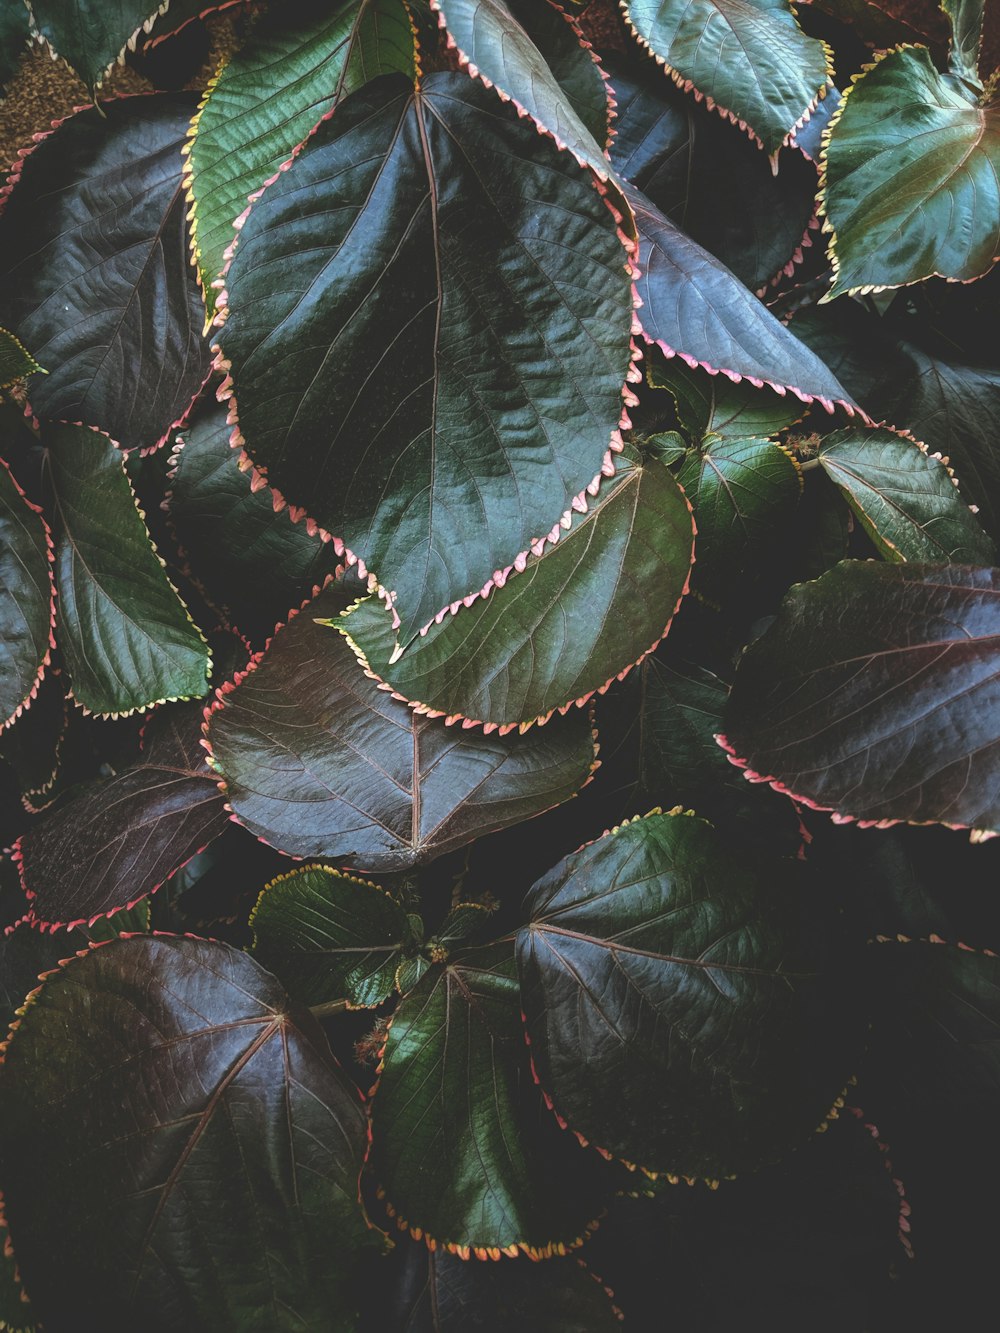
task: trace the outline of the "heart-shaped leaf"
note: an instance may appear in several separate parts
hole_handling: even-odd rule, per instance
[[[509,728],[522,721],[544,720],[556,709],[583,702],[642,657],[663,637],[687,588],[694,541],[690,507],[664,464],[628,453],[568,533],[528,558],[523,570],[489,595],[441,617],[395,661],[391,620],[377,598],[366,599],[337,622],[371,670],[399,694],[436,714],[461,717]]]
[[[260,189],[290,157],[310,132],[341,100],[369,80],[389,71],[414,74],[414,42],[403,0],[336,0],[332,6],[311,0],[285,0],[260,16],[245,42],[219,72],[193,122],[187,151],[186,187],[192,206],[192,245],[210,313],[215,309],[213,282],[224,270],[226,249],[234,240],[233,222],[245,211],[249,195]]]
[[[438,72],[415,88],[400,78],[385,78],[349,97],[249,213],[228,277],[228,317],[218,336],[238,407],[237,441],[286,500],[343,541],[395,599],[402,642],[407,643],[442,607],[482,587],[551,528],[600,470],[620,418],[621,393],[630,365],[631,291],[625,253],[611,214],[582,169],[466,75]]]
[[[683,89],[691,90],[757,140],[768,154],[775,154],[826,91],[831,73],[823,43],[802,33],[788,0],[622,0],[622,6],[636,34]]]
[[[78,925],[132,903],[155,890],[169,876],[226,828],[227,818],[222,797],[199,744],[200,705],[163,710],[147,728],[141,760],[108,780],[84,788],[44,816],[20,839],[17,846],[23,884],[31,899],[32,919],[44,924]]]
[[[759,439],[777,434],[798,421],[805,412],[798,399],[783,397],[766,388],[755,388],[745,383],[734,383],[724,376],[712,376],[699,369],[692,369],[678,357],[666,360],[654,354],[647,362],[647,380],[651,387],[668,390],[674,399],[679,420],[695,444],[701,444],[710,435],[727,439]]]
[[[181,171],[181,144],[196,101],[192,93],[163,93],[124,99],[82,111],[64,121],[25,156],[0,221],[0,308],[2,319],[51,371],[32,383],[31,405],[39,416],[85,423],[107,431],[122,447],[156,448],[185,414],[209,373],[210,354],[201,333],[205,311],[189,261]]]
[[[603,1206],[601,1180],[573,1140],[559,1130],[532,1084],[520,1025],[518,984],[510,941],[467,951],[430,971],[402,1001],[391,1019],[372,1105],[372,1169],[400,1225],[467,1259],[471,1251],[483,1259],[521,1251],[535,1258],[547,1257],[580,1242]]]
[[[823,468],[840,489],[884,557],[895,560],[991,565],[996,553],[992,540],[986,535],[959,494],[948,468],[921,445],[889,430],[846,429],[824,438],[818,455]]]
[[[7,1216],[24,1279],[44,1322],[54,1328],[265,1327],[309,1327],[348,1333],[356,1327],[351,1279],[356,1258],[368,1235],[358,1197],[358,1178],[368,1132],[361,1100],[334,1060],[314,1018],[293,1006],[276,981],[248,956],[216,942],[159,936],[119,939],[76,957],[49,979],[30,1003],[7,1050],[3,1068],[4,1114],[0,1137]]]
[[[321,623],[345,610],[345,590],[333,583],[277,633],[265,653],[254,659],[250,671],[222,689],[206,729],[215,764],[224,777],[228,801],[240,822],[271,845],[293,856],[332,858],[349,867],[378,871],[398,870],[427,861],[489,832],[520,822],[570,798],[587,781],[595,756],[590,722],[583,712],[526,735],[476,735],[418,715],[393,699],[365,675],[344,638]]]
[[[59,525],[56,550],[59,637],[74,698],[89,711],[105,715],[123,715],[169,700],[204,695],[211,660],[208,647],[166,574],[135,502],[120,453],[102,434],[82,426],[50,427],[43,437],[48,446],[48,462]]]
[[[588,1140],[651,1171],[710,1179],[754,1169],[803,1142],[825,1118],[850,1077],[864,1027],[843,994],[847,977],[824,958],[831,941],[824,926],[803,921],[800,885],[780,885],[781,862],[772,863],[766,875],[732,856],[712,826],[690,815],[654,813],[621,826],[562,861],[532,888],[525,903],[531,921],[517,936],[518,966],[534,1069],[556,1112]]]
[[[845,293],[877,291],[937,276],[965,281],[984,275],[1000,255],[1000,105],[980,105],[974,93],[955,78],[939,74],[926,47],[909,47],[891,51],[853,84],[829,133],[821,206],[826,215],[836,279],[827,299]]]
[[[308,532],[304,525],[291,523],[287,513],[276,513],[268,489],[253,490],[250,477],[240,469],[238,454],[228,446],[229,430],[224,409],[214,407],[198,417],[180,438],[174,455],[166,506],[169,524],[206,595],[224,610],[242,631],[262,638],[328,574],[335,572],[337,561],[333,546]]]
[[[258,961],[285,981],[292,997],[310,1005],[346,998],[352,1006],[376,1007],[392,993],[404,949],[414,943],[406,911],[399,901],[378,885],[342,874],[326,866],[312,865],[282,875],[264,888],[249,920],[254,932],[253,952]]]
[[[793,587],[772,627],[744,652],[735,680],[720,741],[754,780],[765,781],[809,804],[836,812],[835,817],[881,826],[900,821],[941,823],[978,830],[1000,830],[1000,733],[1000,571],[962,566],[928,566],[847,561],[812,583]]]
[[[5,329],[0,328],[0,389],[8,388],[15,382],[43,369],[18,340]]]
[[[5,464],[0,458],[0,640],[5,648],[0,658],[0,730],[10,725],[34,699],[54,646],[52,631],[55,614],[55,585],[52,572],[53,546],[50,531],[40,509],[28,500]]]

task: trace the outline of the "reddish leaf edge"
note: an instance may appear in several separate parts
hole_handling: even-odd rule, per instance
[[[814,210],[800,240],[787,261],[768,280],[755,290],[755,295],[761,300],[774,288],[787,278],[791,278],[806,258],[804,251],[814,246],[813,233],[821,231],[822,223],[817,211]]]
[[[4,1257],[12,1264],[14,1282],[17,1286],[20,1303],[30,1308],[30,1300],[24,1287],[10,1235],[9,1225],[6,1218],[4,1196],[0,1191],[0,1233]],[[28,1314],[29,1320],[27,1324],[15,1326],[5,1322],[0,1323],[0,1328],[6,1333],[35,1333],[36,1323],[31,1319],[29,1309]]]
[[[904,1182],[895,1174],[892,1161],[889,1155],[891,1151],[890,1145],[882,1139],[879,1129],[875,1124],[866,1120],[864,1111],[860,1107],[852,1105],[844,1105],[844,1112],[860,1122],[864,1130],[869,1134],[882,1158],[882,1164],[899,1196],[899,1205],[897,1219],[897,1238],[908,1260],[915,1259],[915,1251],[910,1237],[911,1227],[911,1209]]]
[[[60,770],[63,744],[68,730],[70,713],[68,693],[64,690],[62,698],[63,719],[52,760],[51,770],[42,784],[22,791],[20,797],[22,805],[27,813],[35,815],[42,813],[54,803],[56,796],[53,792]],[[61,678],[63,673],[59,667],[51,666],[48,679]]]
[[[12,727],[37,697],[38,691],[50,665],[55,645],[56,600],[57,594],[54,574],[55,552],[51,530],[42,509],[28,498],[5,460],[0,456],[0,464],[5,470],[16,491],[27,507],[40,519],[44,534],[49,584],[49,622],[48,645],[37,669],[36,675],[28,691],[10,715],[0,722],[0,733]]]

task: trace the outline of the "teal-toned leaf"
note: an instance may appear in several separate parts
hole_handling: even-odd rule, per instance
[[[152,543],[126,476],[121,453],[101,434],[81,426],[54,426],[44,434],[59,526],[56,549],[59,635],[74,698],[91,713],[125,715],[164,701],[201,696],[207,692],[211,653],[169,579]]]
[[[844,1088],[863,1043],[864,1026],[844,993],[849,959],[837,959],[828,926],[806,921],[800,885],[782,883],[781,862],[759,871],[727,851],[724,837],[704,821],[687,815],[654,813],[621,826],[567,858],[534,885],[525,901],[530,923],[517,933],[517,953],[525,1016],[535,1070],[557,1113],[589,1141],[651,1171],[708,1180],[757,1168],[803,1142],[822,1123]]]
[[[131,40],[139,35],[145,22],[151,22],[157,11],[155,0],[31,0],[31,11],[35,28],[55,53],[64,59],[80,76],[91,92],[98,87]]]
[[[667,360],[658,357],[647,362],[647,379],[651,387],[668,390],[673,396],[680,422],[696,444],[702,442],[709,434],[727,439],[763,438],[777,434],[801,419],[805,409],[797,398],[779,395],[766,387],[756,388],[746,383],[735,383],[721,375],[710,375],[700,369],[692,369],[677,357]]]
[[[997,569],[845,561],[816,581],[792,588],[775,623],[745,651],[738,667],[720,741],[752,777],[842,818],[880,826],[898,821],[931,822],[988,831],[1000,830],[1000,573]]]
[[[185,184],[192,207],[192,246],[211,315],[216,300],[212,283],[223,271],[226,250],[234,238],[234,221],[246,210],[248,197],[268,181],[323,117],[352,92],[380,74],[395,71],[413,76],[415,46],[403,0],[335,0],[331,5],[311,0],[282,0],[259,18],[247,39],[222,68],[208,90],[191,128]]]
[[[979,72],[979,58],[982,41],[985,6],[985,0],[941,0],[941,6],[951,23],[952,35],[949,56],[949,68],[953,74],[978,88],[982,87]]]
[[[573,10],[556,0],[547,0],[540,4],[532,0],[506,0],[507,5],[531,37],[579,118],[597,144],[606,148],[612,135],[608,84],[603,72],[603,60],[599,61],[592,55]]]
[[[15,382],[43,369],[18,340],[5,329],[0,328],[0,389],[6,388]]]
[[[21,57],[27,48],[29,40],[29,13],[25,0],[3,0],[0,4],[0,94],[16,71]]]
[[[393,992],[395,975],[405,949],[414,944],[404,907],[382,887],[338,872],[318,864],[291,871],[265,886],[249,920],[254,932],[253,955],[284,982],[293,998],[310,1005],[346,998],[352,1006],[376,1007]]]
[[[55,586],[52,573],[53,548],[50,530],[40,509],[28,500],[5,464],[0,458],[0,641],[4,645],[0,660],[0,730],[9,725],[29,706],[37,691],[54,645],[52,630],[55,613]]]
[[[984,275],[1000,255],[1000,105],[979,106],[975,94],[955,79],[938,73],[925,47],[892,50],[852,86],[830,131],[821,204],[826,215],[836,279],[827,299],[844,293],[877,291],[937,276],[964,281]]]
[[[532,1083],[520,1021],[519,991],[511,942],[466,951],[428,973],[395,1010],[387,1036],[378,1085],[372,1101],[372,1170],[400,1224],[468,1258],[471,1249],[482,1258],[521,1251],[540,1259],[579,1242],[604,1206],[600,1178],[573,1139],[558,1128]]]
[[[252,958],[223,944],[190,938],[140,936],[112,941],[73,959],[49,979],[29,1007],[7,1051],[3,1070],[4,1116],[0,1130],[7,1218],[24,1280],[46,1328],[143,1328],[158,1333],[180,1328],[311,1328],[350,1333],[356,1328],[358,1295],[351,1287],[359,1252],[370,1243],[357,1188],[368,1135],[362,1100],[333,1058],[320,1028]]]
[[[671,473],[657,460],[642,461],[629,453],[567,533],[526,560],[524,569],[490,594],[441,617],[395,661],[391,620],[378,598],[368,598],[337,622],[370,669],[404,698],[439,713],[509,727],[520,722],[546,719],[554,710],[587,699],[636,662],[663,637],[687,588],[692,556],[693,532],[690,509]]]
[[[631,285],[614,219],[582,168],[462,73],[435,73],[416,90],[398,75],[380,80],[349,97],[249,213],[227,278],[229,315],[218,336],[237,407],[238,441],[281,497],[345,543],[393,598],[403,645],[455,598],[479,591],[545,534],[599,472],[620,419],[621,393],[630,365]]]
[[[996,549],[964,502],[947,467],[918,444],[885,429],[873,430],[850,428],[825,437],[818,453],[823,468],[844,494],[857,517],[884,557],[894,560],[992,565]]]
[[[281,629],[248,672],[222,688],[207,731],[215,765],[224,779],[228,800],[238,820],[271,845],[293,856],[329,858],[356,870],[397,871],[430,860],[490,832],[525,820],[573,796],[587,782],[594,760],[594,741],[588,716],[579,712],[524,735],[485,736],[423,717],[393,699],[365,675],[344,638],[321,623],[344,611],[350,595],[333,583]]]
[[[696,91],[721,113],[751,134],[768,154],[775,154],[814,104],[822,97],[831,77],[823,44],[801,32],[788,0],[623,0],[622,6],[635,33],[683,88]]]

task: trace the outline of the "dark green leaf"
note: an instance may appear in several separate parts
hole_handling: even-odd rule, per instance
[[[507,6],[528,33],[580,119],[596,143],[605,149],[611,139],[609,90],[602,63],[592,53],[574,12],[558,0],[537,3],[533,0],[506,0]]]
[[[396,971],[404,949],[413,943],[404,907],[384,889],[318,864],[291,871],[266,885],[249,920],[254,932],[253,953],[260,962],[284,981],[292,997],[310,1005],[346,998],[353,1006],[376,1007],[392,993]]]
[[[333,5],[312,0],[287,0],[266,12],[257,22],[248,38],[221,69],[192,126],[185,183],[192,206],[192,243],[210,313],[216,304],[212,283],[223,271],[226,249],[234,239],[234,222],[246,209],[248,197],[264,185],[317,125],[342,99],[374,77],[393,70],[413,76],[415,47],[403,0],[334,0]]]
[[[337,622],[372,671],[406,699],[423,705],[437,715],[458,716],[500,726],[547,718],[554,710],[587,699],[636,662],[663,637],[686,590],[692,555],[693,535],[690,508],[669,470],[654,459],[642,464],[634,454],[621,457],[615,476],[604,481],[597,496],[556,545],[541,547],[504,586],[445,615],[393,662],[394,638],[389,615],[377,597],[368,598]]]
[[[587,781],[595,750],[589,720],[582,712],[525,735],[476,735],[418,715],[377,687],[363,672],[345,639],[317,621],[331,618],[346,608],[346,592],[334,583],[277,633],[250,671],[222,689],[207,730],[215,764],[224,777],[228,800],[240,822],[281,851],[301,857],[328,857],[350,867],[379,871],[399,870],[429,860],[492,831],[515,824],[571,797]]]
[[[16,71],[21,57],[27,49],[29,40],[29,13],[25,0],[0,0],[0,94]]]
[[[47,430],[48,459],[60,529],[57,536],[56,565],[60,643],[75,699],[88,710],[100,714],[124,715],[165,701],[205,694],[211,658],[208,647],[173,587],[151,542],[125,472],[122,455],[102,434],[82,426],[56,426]]]
[[[867,825],[900,822],[937,822],[980,830],[1000,830],[1000,570],[844,561],[816,582],[796,586],[787,597],[775,624],[743,654],[727,709],[724,744],[754,780],[766,780],[804,802]]]
[[[354,94],[317,132],[286,174],[268,188],[244,225],[227,280],[229,315],[218,336],[239,410],[236,439],[284,498],[339,538],[396,598],[401,641],[407,643],[443,606],[481,588],[547,531],[599,472],[620,417],[621,391],[630,367],[631,285],[613,217],[579,166],[464,74],[431,74],[416,91],[400,77],[386,78]]]
[[[682,88],[698,92],[712,107],[750,133],[768,154],[775,154],[823,94],[831,79],[823,44],[801,32],[788,0],[625,0],[626,16],[639,37]]]
[[[850,88],[829,136],[821,204],[833,237],[830,249],[837,277],[829,295],[883,290],[938,275],[953,280],[969,280],[985,274],[1000,255],[1000,106],[979,106],[974,93],[954,78],[937,73],[927,48],[917,47],[892,50]]]
[[[996,549],[963,501],[948,468],[918,444],[885,429],[848,428],[824,438],[818,455],[823,468],[844,494],[849,504],[881,553],[890,560],[960,563],[986,565],[993,563]]]
[[[35,813],[52,801],[60,765],[62,745],[68,722],[70,704],[66,696],[65,681],[58,669],[50,669],[45,674],[31,708],[22,714],[16,725],[0,733],[0,757],[10,765],[16,776],[23,803],[30,812]]]
[[[52,630],[55,613],[55,587],[52,574],[53,547],[49,528],[41,511],[27,499],[5,463],[0,458],[0,637],[4,650],[0,658],[0,729],[10,725],[34,699],[54,646]]]
[[[534,1068],[556,1111],[591,1142],[651,1171],[710,1179],[754,1169],[803,1142],[825,1118],[849,1079],[863,1028],[843,994],[846,977],[827,963],[818,937],[827,927],[802,921],[802,886],[778,884],[780,861],[758,873],[726,851],[724,838],[700,818],[654,813],[621,826],[561,862],[532,888],[525,905],[531,921],[517,936],[518,965]]]
[[[5,329],[0,328],[0,389],[7,388],[13,383],[43,369],[17,339]]]
[[[31,385],[31,403],[38,416],[96,425],[124,447],[156,448],[189,408],[209,371],[209,348],[201,334],[205,311],[189,261],[181,171],[181,144],[197,99],[191,93],[164,93],[118,100],[73,114],[26,156],[0,222],[0,317],[51,372]]]
[[[93,93],[129,44],[134,45],[146,21],[151,23],[157,8],[155,0],[31,0],[31,10],[35,28],[53,50],[73,68]]]
[[[592,1165],[546,1111],[531,1080],[519,1017],[519,992],[510,942],[467,951],[442,967],[435,967],[399,1005],[390,1025],[372,1109],[372,1169],[401,1225],[467,1257],[471,1248],[480,1258],[521,1250],[536,1258],[559,1252],[582,1239],[604,1204]]]
[[[775,435],[799,420],[806,410],[797,398],[782,397],[771,390],[733,382],[723,375],[712,376],[699,369],[691,369],[679,356],[666,361],[656,356],[647,362],[647,378],[650,386],[669,391],[674,399],[680,422],[690,435],[693,443],[700,443],[710,434],[727,439],[761,438]]]
[[[136,937],[98,946],[49,979],[26,1013],[7,1052],[3,1069],[4,1117],[0,1133],[8,1220],[24,1277],[43,1321],[54,1328],[230,1329],[255,1327],[282,1333],[309,1328],[348,1333],[356,1327],[350,1281],[357,1254],[368,1238],[358,1198],[358,1176],[366,1145],[366,1119],[360,1099],[333,1059],[315,1019],[292,1005],[278,984],[249,957],[221,944],[189,938]]]
[[[978,87],[982,87],[979,75],[979,57],[983,33],[985,0],[941,0],[941,6],[951,23],[952,37],[949,55],[949,69],[954,75]]]
[[[86,787],[55,809],[48,812],[19,840],[22,880],[31,897],[32,917],[42,923],[75,924],[112,912],[154,891],[164,880],[227,827],[225,804],[199,744],[201,709],[198,705],[163,710],[147,728],[143,755],[138,762],[108,780]]]

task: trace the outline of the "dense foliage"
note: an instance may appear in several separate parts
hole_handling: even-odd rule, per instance
[[[0,995],[9,1032],[0,1069],[0,1329],[599,1333],[611,1328],[874,1330],[952,1314],[1000,1236],[968,1222],[995,1175],[1000,1042],[996,834],[1000,833],[1000,462],[998,22],[983,0],[620,0],[275,0],[231,12],[232,49],[209,81],[102,101],[108,69],[156,25],[159,39],[212,21],[207,0],[0,0],[0,81],[35,39],[81,75],[95,101],[35,136],[9,175],[0,222]]]

